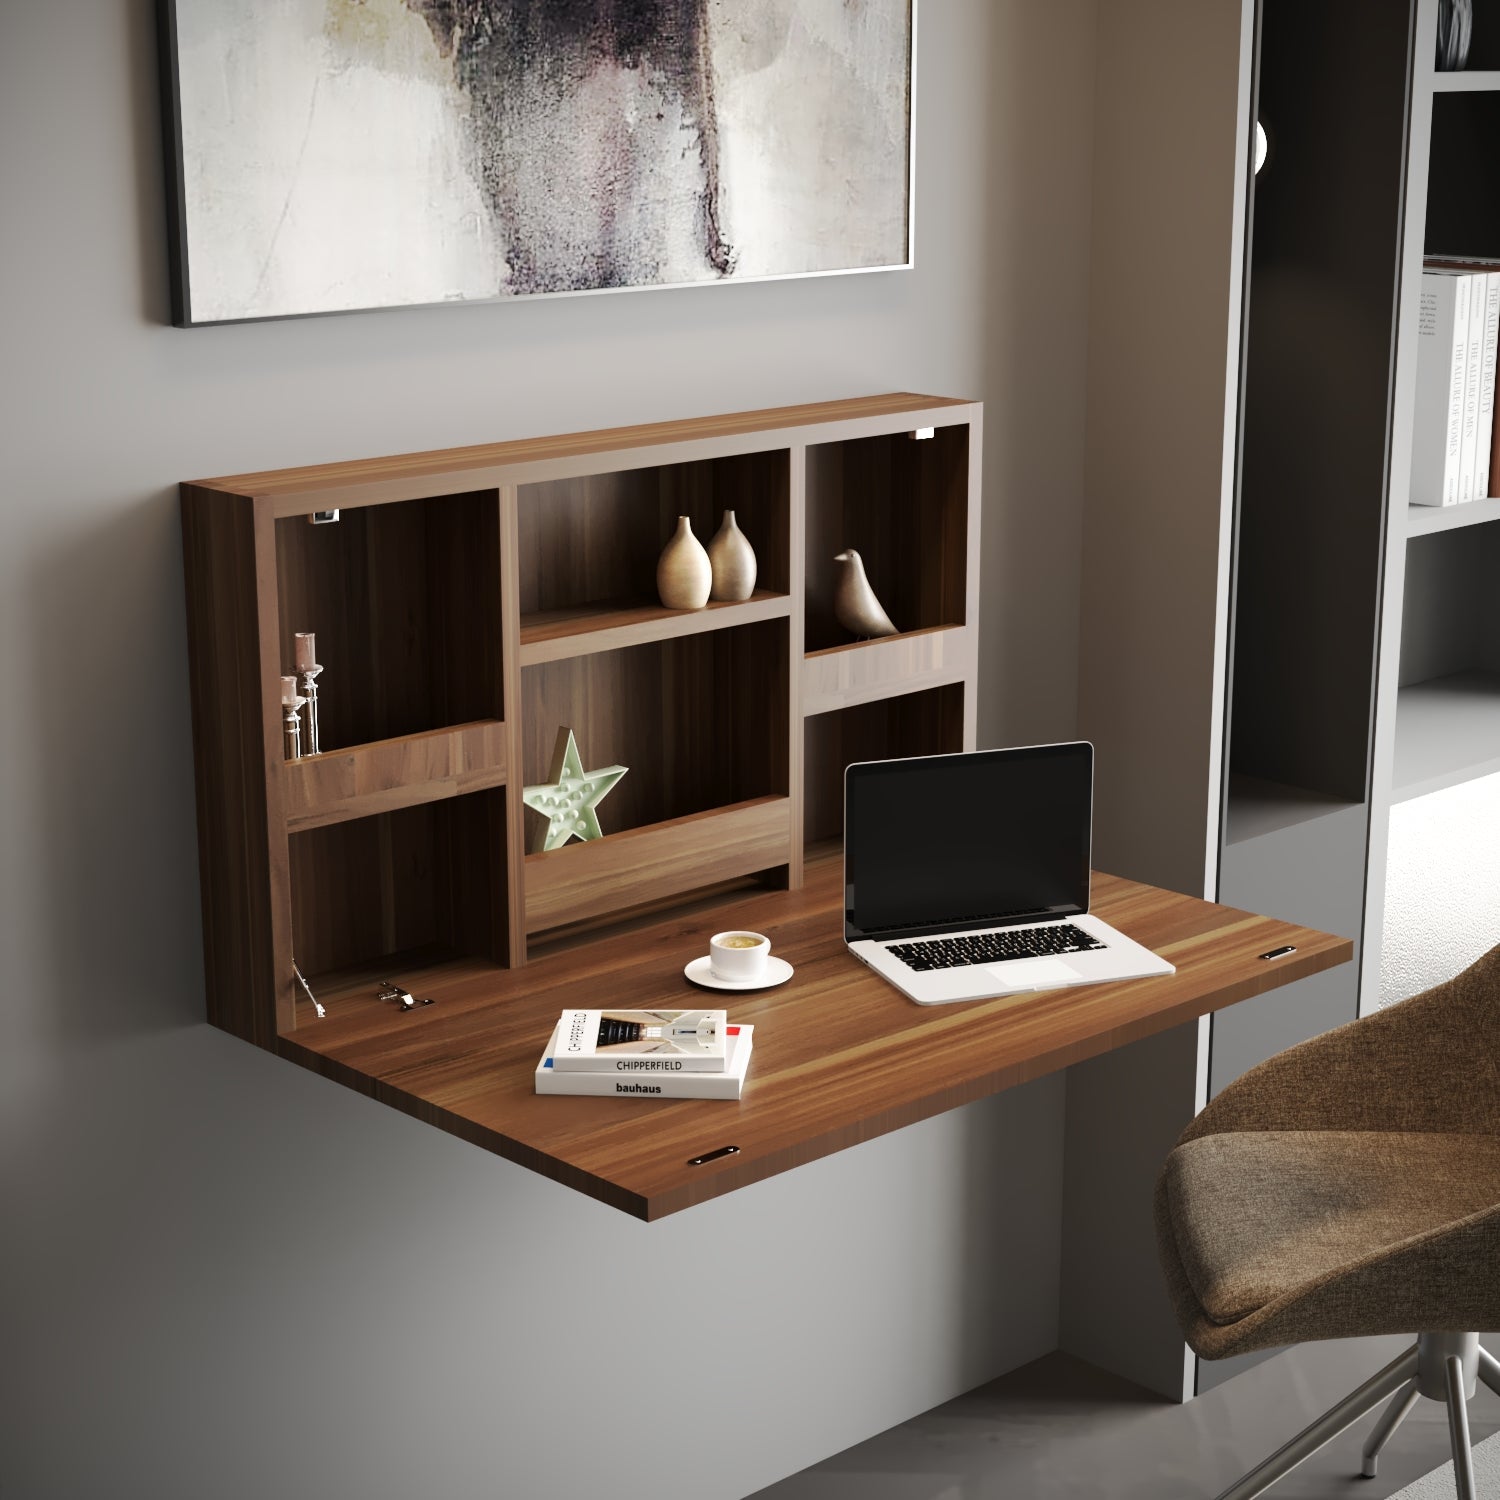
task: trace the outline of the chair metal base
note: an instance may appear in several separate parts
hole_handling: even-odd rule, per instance
[[[1221,1493],[1217,1500],[1252,1500],[1349,1426],[1389,1398],[1389,1403],[1363,1449],[1363,1476],[1376,1475],[1379,1454],[1419,1397],[1444,1401],[1448,1409],[1458,1500],[1476,1500],[1466,1406],[1479,1380],[1500,1396],[1500,1362],[1479,1345],[1476,1333],[1437,1332],[1421,1334],[1416,1345],[1398,1357],[1243,1478]]]

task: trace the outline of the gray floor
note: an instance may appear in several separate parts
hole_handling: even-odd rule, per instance
[[[1067,1356],[1055,1353],[757,1493],[751,1500],[1167,1500],[1208,1500],[1401,1351],[1409,1340],[1381,1338],[1310,1345],[1284,1352],[1185,1405],[1173,1405]],[[1359,1479],[1360,1453],[1373,1416],[1350,1428],[1273,1489],[1267,1500],[1382,1500],[1450,1458],[1445,1411],[1425,1399],[1413,1410],[1383,1455],[1377,1479]],[[1472,1439],[1476,1444],[1500,1429],[1500,1402],[1481,1385],[1469,1409]]]

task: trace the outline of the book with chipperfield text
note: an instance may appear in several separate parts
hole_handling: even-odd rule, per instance
[[[535,1071],[535,1093],[542,1094],[637,1098],[699,1098],[736,1100],[741,1097],[751,1055],[754,1026],[726,1026],[726,1065],[721,1071],[650,1074],[558,1070],[553,1062],[563,1024],[560,1020]]]
[[[726,1064],[725,1010],[682,1010],[576,1009],[562,1012],[554,1066],[560,1071],[600,1071],[614,1073],[722,1072]]]

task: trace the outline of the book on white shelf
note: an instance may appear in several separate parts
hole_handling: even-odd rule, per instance
[[[1495,440],[1494,407],[1497,378],[1497,348],[1500,344],[1500,259],[1477,257],[1429,257],[1423,264],[1427,268],[1475,275],[1476,293],[1471,311],[1471,327],[1477,318],[1481,328],[1475,408],[1474,432],[1465,434],[1464,475],[1459,487],[1463,499],[1487,498],[1497,486],[1490,481],[1500,479],[1493,449]],[[1467,446],[1472,435],[1473,455],[1471,461]],[[1472,462],[1472,484],[1466,483]],[[1469,403],[1466,391],[1466,412]]]
[[[1482,346],[1477,418],[1475,476],[1472,499],[1488,498],[1492,491],[1493,458],[1492,453],[1497,367],[1497,352],[1500,348],[1500,267],[1486,273],[1484,279]]]
[[[727,1059],[727,1013],[722,1010],[693,1010],[566,1009],[560,1018],[554,1067],[560,1071],[648,1074],[654,1073],[723,1072]]]
[[[1466,348],[1466,366],[1463,409],[1459,488],[1459,503],[1472,501],[1476,496],[1476,470],[1479,397],[1484,337],[1485,292],[1487,285],[1487,275],[1465,273],[1469,282],[1469,318]]]
[[[1435,269],[1423,271],[1419,304],[1417,377],[1413,426],[1410,502],[1418,505],[1445,506],[1459,503],[1463,419],[1472,277]]]
[[[724,1068],[717,1072],[691,1071],[671,1073],[627,1074],[606,1071],[560,1070],[555,1066],[555,1056],[564,1023],[560,1020],[536,1069],[534,1091],[538,1094],[637,1098],[687,1098],[736,1100],[741,1098],[752,1051],[754,1025],[732,1025],[725,1027],[726,1059]]]

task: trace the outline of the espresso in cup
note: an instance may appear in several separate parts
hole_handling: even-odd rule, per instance
[[[713,977],[728,982],[752,982],[765,976],[770,949],[769,941],[764,935],[747,931],[727,931],[715,935],[710,942],[710,967]]]

